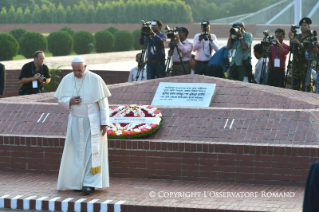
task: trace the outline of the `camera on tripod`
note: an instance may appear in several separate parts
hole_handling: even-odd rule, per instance
[[[168,26],[166,25],[165,29],[167,36],[168,39],[174,40],[176,35],[179,34],[177,33],[182,31],[183,30],[179,27],[174,27],[176,28],[172,29]]]
[[[151,23],[153,22],[149,21],[145,22],[144,20],[141,20],[143,28],[142,26],[142,32],[146,33],[151,31]]]
[[[272,45],[276,45],[276,41],[272,40],[274,39],[274,36],[269,35],[269,31],[268,30],[264,30],[266,31],[263,31],[264,37],[262,41],[261,40],[261,45],[265,48],[267,48],[271,46]]]
[[[303,44],[306,49],[310,49],[314,48],[314,46],[318,43],[317,36],[317,31],[315,30],[309,30],[308,29],[307,34],[308,35],[303,42]]]
[[[208,26],[209,26],[208,22],[205,21],[201,23],[201,24],[203,28],[204,32],[201,33],[201,35],[202,35],[204,40],[207,41],[209,38]]]
[[[297,29],[301,28],[299,27],[301,26],[292,25],[290,31],[295,34],[297,33]]]

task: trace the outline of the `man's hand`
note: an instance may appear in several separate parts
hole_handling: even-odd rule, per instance
[[[313,48],[310,50],[315,53],[319,53],[319,50],[317,46],[313,45]]]
[[[210,41],[213,41],[212,38],[211,34],[209,32],[208,37]]]
[[[199,41],[203,41],[201,40],[205,37],[202,35],[199,36]]]
[[[176,34],[175,37],[176,42],[179,43],[180,42],[180,38],[178,34]]]
[[[72,97],[70,100],[70,105],[80,105],[82,101],[81,97],[79,96],[74,96],[76,97]]]
[[[290,30],[289,35],[290,40],[292,40],[294,37],[294,32],[293,34]]]
[[[301,45],[300,41],[297,39],[293,39],[290,41],[298,45]]]
[[[38,80],[41,74],[39,73],[35,74],[34,74],[33,78],[35,79],[33,80]]]
[[[238,38],[241,37],[242,37],[242,33],[241,30],[237,30],[239,31],[235,33],[237,34],[235,34]]]
[[[107,125],[101,125],[102,136],[104,136],[107,132]]]

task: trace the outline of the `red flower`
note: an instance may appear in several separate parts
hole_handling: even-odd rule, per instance
[[[144,132],[148,131],[148,129],[144,127],[145,128],[140,129]]]
[[[110,109],[114,110],[118,108],[117,107],[113,107]]]
[[[162,112],[160,110],[156,110],[154,113],[154,114],[158,114]]]
[[[107,134],[110,135],[113,133],[113,130],[107,130]]]
[[[125,134],[130,135],[132,134],[132,131],[125,131]]]
[[[150,109],[155,108],[153,106],[149,106],[146,108]]]

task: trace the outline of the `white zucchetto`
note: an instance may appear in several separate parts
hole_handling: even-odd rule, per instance
[[[82,57],[78,56],[76,56],[72,59],[71,64],[74,63],[84,63],[85,65],[85,61]]]

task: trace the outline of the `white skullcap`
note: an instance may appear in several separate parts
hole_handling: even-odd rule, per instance
[[[85,61],[82,57],[78,56],[75,56],[72,60],[71,64],[72,63],[84,63],[85,65]]]

